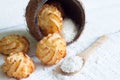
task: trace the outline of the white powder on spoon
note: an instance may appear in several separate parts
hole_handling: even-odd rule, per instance
[[[75,24],[71,19],[67,18],[66,17],[63,21],[63,26],[62,33],[64,38],[67,42],[71,42],[75,37],[77,33],[77,28]]]
[[[63,72],[68,73],[73,73],[80,70],[82,68],[83,64],[83,59],[81,57],[77,56],[72,56],[70,57],[65,59],[62,64],[61,67],[60,67]]]

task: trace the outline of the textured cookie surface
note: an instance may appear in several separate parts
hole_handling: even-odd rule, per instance
[[[49,4],[45,4],[40,11],[38,17],[38,24],[42,33],[44,34],[42,35],[48,35],[50,33],[60,32],[62,28],[62,19],[63,21],[61,13],[57,8],[57,7],[54,6]]]
[[[24,37],[20,35],[12,34],[13,35],[9,35],[4,37],[0,40],[0,53],[6,54],[7,55],[13,52],[23,52],[27,53],[29,49],[29,41]]]
[[[43,63],[47,65],[51,65],[55,64],[60,61],[64,56],[65,58],[66,52],[66,41],[62,38],[61,37],[58,33],[53,33],[55,34],[50,34],[46,37],[45,37],[37,44],[36,55],[42,62]]]
[[[35,67],[33,61],[30,59],[31,58],[24,53],[20,52],[18,53],[11,53],[9,56],[5,57],[4,61],[5,59],[5,61],[3,65],[2,64],[2,69],[4,73],[6,73],[7,76],[12,77],[18,79],[24,78],[29,76],[35,69]]]

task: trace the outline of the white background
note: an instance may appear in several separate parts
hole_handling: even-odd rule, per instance
[[[119,30],[120,30],[120,14],[119,16],[120,12],[120,0],[81,0],[81,2],[82,2],[85,9],[86,15],[86,26],[90,27],[93,26],[91,27],[96,27],[95,29],[100,32],[101,31],[105,31],[105,33],[107,28],[107,31],[114,31],[112,32]],[[25,24],[25,16],[24,18],[25,13],[25,9],[27,5],[29,0],[0,0],[0,29],[3,28],[14,26],[22,24]],[[99,28],[101,29],[98,29]]]
[[[24,24],[25,20],[25,17],[24,17],[26,5],[27,5],[29,0],[0,0],[0,29],[3,28],[9,27],[21,24]]]

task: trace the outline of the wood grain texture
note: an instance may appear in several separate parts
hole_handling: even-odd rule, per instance
[[[120,80],[120,76],[119,78],[120,72],[119,73],[120,67],[120,32],[116,33],[115,33],[108,35],[109,39],[94,52],[92,56],[90,56],[90,57],[87,61],[84,68],[78,73],[73,76],[69,76],[63,75],[59,73],[56,71],[55,70],[56,67],[54,66],[49,68],[42,65],[39,64],[41,64],[36,57],[32,57],[33,61],[34,60],[36,67],[36,68],[35,72],[28,78],[22,80],[39,80],[37,79],[44,80],[77,80]],[[95,36],[94,34],[90,36],[90,35],[86,37],[86,33],[85,32],[77,42],[67,47],[67,56],[74,55],[83,50],[90,44],[92,44],[93,41],[95,41],[96,37]],[[33,42],[31,49],[34,51],[35,47],[34,48],[36,41],[30,35],[28,32],[24,32],[18,31],[17,30],[20,30],[25,31],[26,29],[24,25],[21,27],[19,27],[19,26],[13,29],[9,29],[1,30],[0,33],[1,31],[0,39],[3,36],[8,34],[9,31],[9,35],[11,32],[12,34],[15,30],[20,34],[24,35],[23,34],[29,39],[32,44]],[[0,80],[6,80],[11,79],[7,77],[6,76],[6,75],[2,73],[2,71],[0,68]],[[3,55],[0,55],[0,60],[1,58],[0,65],[4,64],[3,63]],[[94,36],[94,37],[92,40],[91,36]],[[30,52],[30,54],[34,53],[34,52]],[[60,64],[58,62],[58,64],[56,66]],[[15,80],[13,79],[11,78],[12,79],[10,80]],[[90,33],[92,34],[91,31]],[[3,34],[4,32],[4,35]]]

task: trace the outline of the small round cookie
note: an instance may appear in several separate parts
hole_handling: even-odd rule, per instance
[[[26,55],[26,54],[22,52],[17,52],[19,53],[11,53],[9,56],[5,57],[4,61],[5,59],[5,61],[3,65],[2,64],[2,69],[4,73],[6,73],[7,76],[18,79],[25,78],[29,76],[35,69],[35,66],[33,62],[30,57]]]
[[[58,10],[58,8],[51,4],[52,5],[48,4],[44,4],[46,5],[43,5],[41,10],[39,11],[38,18],[38,24],[43,35],[45,35],[45,36],[51,33],[51,34],[56,32],[60,33],[62,28],[62,22],[63,20],[61,12]]]
[[[13,52],[23,52],[27,53],[29,49],[29,42],[25,37],[20,35],[12,34],[13,35],[9,35],[4,37],[0,40],[0,53],[7,55],[8,55]]]
[[[36,55],[42,62],[43,64],[50,65],[56,64],[58,62],[64,57],[66,56],[66,41],[57,33],[53,33],[55,34],[50,34],[46,37],[45,37],[37,44]]]

